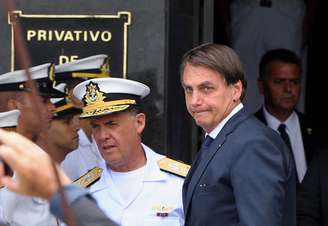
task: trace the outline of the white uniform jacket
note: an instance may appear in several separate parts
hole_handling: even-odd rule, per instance
[[[144,177],[142,183],[142,187],[130,202],[123,201],[118,190],[114,185],[105,162],[103,162],[103,172],[100,180],[90,187],[90,191],[92,195],[97,201],[101,209],[113,220],[122,226],[180,226],[184,225],[184,217],[182,199],[182,192],[183,178],[161,171],[157,163],[158,160],[165,157],[156,153],[146,146],[143,145],[147,160]]]
[[[2,204],[3,202],[2,197],[3,189],[5,188],[0,188],[0,225],[3,224],[5,224],[3,213],[3,209]]]
[[[56,226],[57,224],[56,218],[50,213],[49,208],[49,203],[38,198],[34,198],[17,194],[17,193],[12,192],[5,188],[0,190],[1,194],[1,202],[3,209],[3,221],[11,226]]]

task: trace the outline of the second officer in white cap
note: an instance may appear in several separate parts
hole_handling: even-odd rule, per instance
[[[184,220],[182,200],[182,190],[183,178],[188,170],[188,166],[165,157],[156,153],[141,142],[141,135],[145,127],[146,116],[141,109],[142,99],[149,94],[150,90],[146,85],[132,80],[113,78],[101,78],[99,79],[92,79],[79,84],[74,89],[73,94],[83,102],[84,106],[81,118],[90,118],[93,131],[93,135],[104,160],[102,164],[103,172],[100,180],[90,187],[90,191],[100,206],[108,216],[120,225],[124,226],[141,225],[145,226],[149,225],[154,226],[164,225],[179,226],[184,224]]]

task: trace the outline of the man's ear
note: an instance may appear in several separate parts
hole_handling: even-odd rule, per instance
[[[20,103],[17,101],[13,99],[11,99],[7,102],[7,106],[8,110],[20,109],[19,108]]]
[[[146,115],[143,113],[138,113],[136,116],[135,124],[137,132],[139,133],[137,134],[141,134],[143,131],[145,127],[146,121]]]
[[[243,89],[243,87],[241,82],[240,80],[234,84],[233,85],[233,101],[241,100],[240,99]]]

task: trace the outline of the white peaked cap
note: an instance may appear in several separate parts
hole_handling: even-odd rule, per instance
[[[84,58],[74,61],[63,64],[57,65],[55,67],[55,73],[60,73],[70,71],[79,71],[84,70],[99,69],[103,64],[108,55],[102,54],[98,54],[100,55],[89,56],[91,57]]]
[[[30,73],[33,81],[35,81],[36,87],[38,88],[40,95],[47,97],[63,97],[66,95],[53,88],[55,83],[54,78],[54,65],[50,63],[44,64],[29,68]],[[27,91],[30,89],[26,84],[28,79],[26,75],[25,70],[19,70],[10,72],[0,75],[0,91]]]
[[[59,84],[53,88],[63,93],[66,93],[66,88],[67,84],[65,83],[61,83]],[[51,103],[55,104],[56,103],[64,99],[63,97],[59,98],[52,98],[50,99]]]
[[[125,110],[129,107],[133,105],[138,105],[139,100],[147,96],[150,92],[150,88],[144,84],[136,81],[126,79],[118,78],[98,78],[88,80],[81,83],[76,86],[73,91],[73,95],[83,102],[84,105],[83,112],[81,115],[82,118],[103,115]]]
[[[18,71],[9,72],[2,75],[0,75],[0,84],[6,84],[15,83],[26,82],[28,79],[26,75],[25,70],[16,70]],[[51,65],[51,63],[47,63],[45,64],[44,64],[29,68],[32,78],[32,80],[40,79],[48,77],[48,72],[49,68]]]
[[[18,119],[20,112],[19,110],[10,110],[12,111],[0,112],[0,128],[16,127],[18,123]]]

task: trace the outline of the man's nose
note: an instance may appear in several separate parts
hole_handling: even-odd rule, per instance
[[[100,126],[100,127],[96,129],[98,130],[96,134],[95,133],[95,138],[97,138],[99,140],[103,140],[101,141],[108,139],[109,135],[109,133],[105,127]]]
[[[293,85],[291,81],[284,81],[284,89],[286,92],[290,92],[292,89]]]
[[[190,98],[190,102],[192,106],[199,105],[201,102],[201,98],[202,100],[200,93],[196,91],[195,91],[191,94]]]

